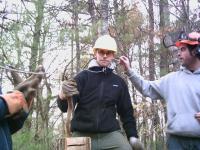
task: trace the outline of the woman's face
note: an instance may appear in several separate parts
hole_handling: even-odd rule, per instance
[[[94,54],[96,58],[98,64],[102,67],[108,67],[114,58],[115,53],[113,52],[115,51],[112,51],[104,49],[96,49],[95,53]]]

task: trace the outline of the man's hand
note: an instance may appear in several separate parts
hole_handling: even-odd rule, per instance
[[[195,118],[199,121],[200,121],[200,112],[199,112],[195,114]]]
[[[73,96],[74,95],[79,94],[78,90],[77,89],[77,84],[75,80],[74,79],[71,79],[63,81],[59,95],[59,97],[63,100],[68,99],[68,98]]]
[[[143,145],[139,140],[138,138],[134,137],[130,137],[129,139],[130,145],[131,145],[133,150],[144,150],[144,146]]]
[[[124,56],[121,56],[120,59],[120,64],[124,66],[124,68],[126,71],[130,69],[131,67],[130,63],[128,58]]]
[[[28,108],[27,103],[22,92],[18,91],[13,91],[13,92],[2,95],[0,97],[2,97],[5,102],[6,102],[8,109],[10,115],[11,115],[15,114],[23,109],[24,111],[28,112]]]

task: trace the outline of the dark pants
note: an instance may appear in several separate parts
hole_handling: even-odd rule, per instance
[[[91,144],[92,150],[132,150],[132,149],[126,137],[122,135],[123,134],[119,131],[113,131],[115,132],[103,133],[89,133],[73,132],[73,137],[91,137]]]
[[[167,146],[168,150],[200,150],[200,138],[188,137],[173,135],[168,135],[167,138]]]

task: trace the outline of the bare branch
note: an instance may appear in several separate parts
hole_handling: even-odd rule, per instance
[[[9,67],[5,67],[0,65],[0,68],[11,71],[20,72],[18,73],[32,74],[39,75],[48,74],[46,73],[38,73],[29,71],[25,71],[17,69],[14,69]]]

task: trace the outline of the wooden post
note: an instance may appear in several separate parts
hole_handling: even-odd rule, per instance
[[[91,138],[89,137],[68,137],[64,138],[58,139],[58,143],[57,141],[58,144],[56,148],[56,150],[91,150]]]

